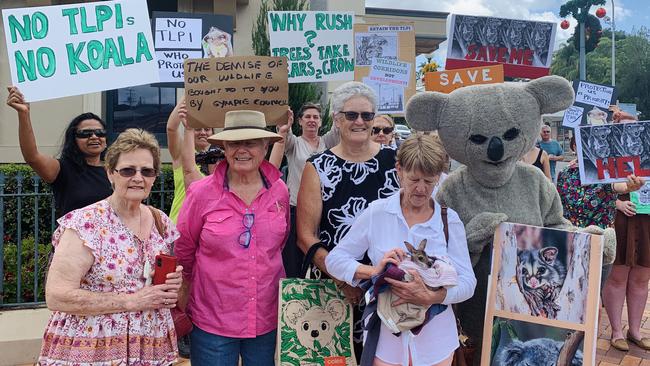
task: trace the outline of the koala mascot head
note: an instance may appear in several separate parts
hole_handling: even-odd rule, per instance
[[[458,89],[449,94],[430,92],[420,93],[411,98],[406,108],[406,119],[414,129],[424,131],[437,130],[444,147],[451,158],[467,166],[469,172],[476,181],[487,187],[499,187],[509,180],[513,173],[517,161],[533,147],[539,134],[542,114],[553,113],[568,108],[573,102],[573,90],[569,82],[563,78],[555,76],[548,76],[525,83],[509,83],[478,85]]]
[[[301,345],[316,351],[326,347],[332,342],[335,328],[343,322],[346,314],[347,308],[343,301],[339,299],[332,299],[324,307],[314,306],[308,309],[303,301],[296,300],[292,300],[287,303],[284,308],[283,315],[284,320],[287,325],[295,330],[299,341]]]

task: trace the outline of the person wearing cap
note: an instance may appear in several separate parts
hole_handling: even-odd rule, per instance
[[[241,110],[226,112],[224,130],[210,137],[207,141],[224,148],[225,160],[219,163],[212,174],[190,185],[178,221],[180,236],[175,245],[175,253],[183,269],[184,286],[181,291],[179,308],[186,311],[194,325],[191,335],[191,365],[217,365],[236,366],[240,355],[245,365],[273,365],[276,337],[279,281],[285,275],[281,254],[289,229],[289,194],[278,169],[264,160],[269,144],[282,139],[280,135],[266,130],[265,114],[255,111]]]
[[[439,140],[419,134],[405,140],[398,151],[396,166],[401,188],[398,194],[372,202],[356,219],[347,233],[329,253],[325,259],[326,268],[330,275],[356,288],[361,281],[384,274],[389,263],[398,266],[407,258],[405,242],[418,243],[426,239],[425,253],[428,257],[448,258],[459,276],[455,286],[433,289],[425,285],[428,281],[415,270],[406,270],[412,277],[411,282],[401,282],[387,275],[385,279],[390,285],[390,291],[400,299],[390,305],[414,304],[428,308],[441,303],[441,311],[427,321],[415,338],[411,331],[402,331],[398,337],[382,320],[378,337],[371,337],[373,330],[369,331],[362,358],[362,365],[370,357],[374,366],[409,365],[409,356],[412,365],[451,365],[454,350],[459,346],[455,315],[450,305],[467,300],[473,295],[476,283],[467,247],[465,229],[456,212],[447,208],[447,241],[441,207],[431,196],[445,166],[446,154]],[[366,265],[359,262],[367,252],[373,265]],[[388,310],[379,297],[378,311]]]
[[[290,234],[283,252],[283,258],[287,277],[302,277],[301,268],[303,260],[303,254],[297,246],[297,236],[295,228],[295,221],[297,198],[304,167],[308,158],[335,146],[339,141],[339,131],[334,123],[331,129],[321,137],[318,133],[322,123],[321,114],[321,105],[312,103],[304,103],[298,113],[298,121],[303,133],[299,136],[294,135],[291,128],[294,119],[292,110],[288,110],[288,123],[278,127],[278,133],[285,138],[274,144],[269,161],[278,167],[282,164],[282,157],[286,156],[288,169],[287,184],[290,194],[291,218],[292,222]]]

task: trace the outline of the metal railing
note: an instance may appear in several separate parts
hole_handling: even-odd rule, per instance
[[[20,172],[10,175],[0,172],[0,309],[37,307],[44,305],[44,283],[52,247],[50,238],[56,224],[53,196],[49,187],[37,175]],[[163,170],[154,185],[146,203],[168,212],[173,198],[173,178],[171,170]]]

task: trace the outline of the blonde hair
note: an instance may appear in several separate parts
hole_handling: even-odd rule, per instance
[[[417,171],[427,175],[435,176],[440,174],[445,170],[447,159],[447,155],[442,144],[437,136],[416,134],[411,136],[404,141],[399,148],[397,154],[397,161],[402,169],[412,172]]]
[[[390,115],[384,114],[379,115],[375,116],[375,120],[380,119],[380,118],[385,120],[389,123],[391,127],[395,127],[395,125],[394,121]]]
[[[150,151],[153,157],[153,167],[158,173],[160,170],[161,161],[160,154],[160,147],[155,137],[150,133],[144,130],[135,128],[130,128],[121,133],[114,142],[107,150],[105,158],[105,166],[109,171],[113,171],[116,167],[118,161],[121,154],[131,152],[138,149],[145,149]]]

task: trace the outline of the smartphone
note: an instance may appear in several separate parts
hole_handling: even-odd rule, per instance
[[[167,255],[162,253],[155,256],[155,265],[153,281],[153,285],[165,284],[167,274],[175,271],[177,264],[177,260],[175,256]]]

